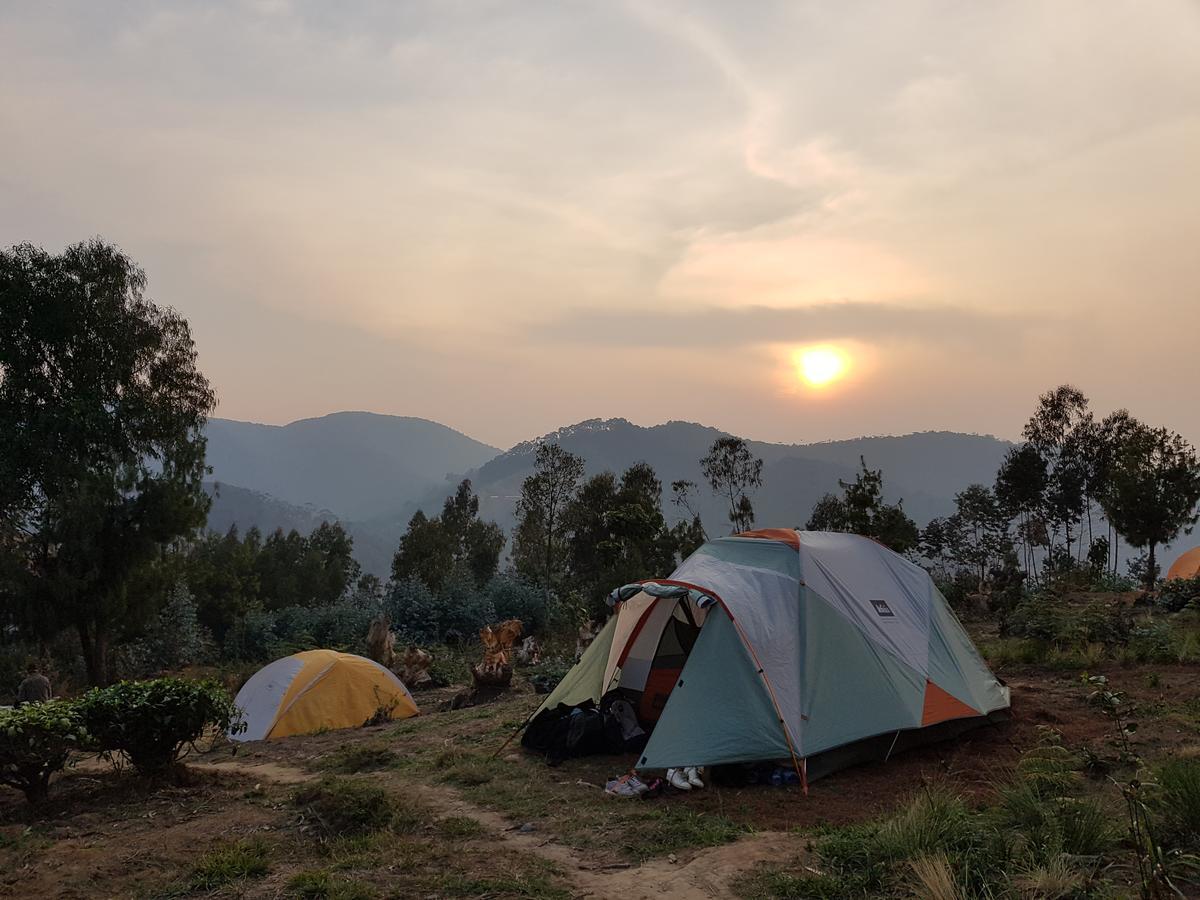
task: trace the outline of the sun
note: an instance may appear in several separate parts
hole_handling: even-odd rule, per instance
[[[829,346],[816,346],[798,350],[793,356],[799,375],[808,385],[818,388],[825,387],[843,377],[849,368],[849,358],[845,352],[837,348]]]

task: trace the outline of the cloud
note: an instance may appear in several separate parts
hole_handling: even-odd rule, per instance
[[[905,342],[969,344],[980,350],[1012,351],[1014,342],[1020,342],[1033,328],[1046,325],[1046,317],[992,313],[952,306],[921,307],[872,302],[831,302],[800,307],[745,306],[738,308],[708,307],[690,311],[667,312],[648,310],[575,310],[534,329],[539,337],[575,343],[614,345],[627,347],[730,348],[759,344],[794,343],[847,339],[876,343]]]

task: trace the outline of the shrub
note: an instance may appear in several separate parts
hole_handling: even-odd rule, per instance
[[[251,610],[237,623],[226,638],[224,652],[225,658],[261,661],[274,660],[297,652],[322,647],[354,652],[364,649],[365,639],[371,620],[379,611],[351,597],[330,605],[318,607],[290,606],[274,610]]]
[[[550,623],[551,609],[545,591],[538,587],[508,576],[498,575],[489,582],[486,588],[486,594],[498,620],[518,619],[523,623],[526,634],[542,633]]]
[[[1166,621],[1147,621],[1132,629],[1129,642],[1129,650],[1132,657],[1141,662],[1174,662],[1178,653],[1173,628]]]
[[[303,809],[317,824],[317,829],[323,836],[330,837],[352,834],[361,834],[386,828],[394,823],[395,811],[388,795],[382,788],[361,779],[327,777],[297,790],[293,796],[294,803]]]
[[[83,720],[75,706],[67,701],[52,701],[44,703],[26,704],[14,709],[0,711],[0,782],[21,790],[31,804],[46,797],[51,776],[65,767],[70,752],[85,745],[87,736]]]
[[[1167,610],[1174,612],[1179,611],[1192,604],[1200,606],[1200,576],[1190,579],[1176,579],[1164,582],[1158,591],[1157,598],[1158,605]]]
[[[496,612],[489,597],[477,588],[469,573],[456,570],[449,575],[440,593],[436,595],[417,579],[410,579],[394,583],[389,588],[383,602],[384,610],[390,617],[394,627],[402,636],[402,641],[426,646],[444,642],[460,642],[474,637],[483,626],[496,621]]]
[[[209,728],[225,731],[245,729],[228,691],[215,681],[194,681],[171,677],[139,682],[123,682],[104,688],[93,689],[78,702],[87,730],[96,748],[105,754],[123,753],[141,774],[159,775],[176,763],[185,748],[192,745]]]

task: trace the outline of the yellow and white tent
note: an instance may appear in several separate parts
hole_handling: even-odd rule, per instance
[[[242,710],[247,729],[231,738],[242,741],[254,741],[329,730],[360,727],[383,709],[391,719],[402,719],[418,714],[418,709],[409,691],[396,675],[375,661],[360,656],[317,648],[273,661],[253,675],[238,693],[235,702]]]

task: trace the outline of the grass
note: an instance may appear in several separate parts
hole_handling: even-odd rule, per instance
[[[325,757],[320,764],[323,769],[342,774],[353,774],[361,772],[374,771],[394,767],[400,760],[400,756],[391,748],[380,744],[366,743],[349,745]]]
[[[320,834],[327,837],[361,834],[392,827],[402,830],[413,830],[427,821],[417,809],[397,807],[385,789],[362,779],[326,777],[319,781],[302,786],[293,794],[293,803],[301,808]]]
[[[217,846],[204,855],[191,871],[187,884],[188,891],[209,891],[240,880],[265,876],[269,871],[269,849],[263,840],[246,840]]]
[[[476,820],[468,817],[458,816],[450,816],[438,820],[437,829],[440,834],[451,839],[475,839],[487,833],[486,828]]]
[[[374,890],[360,882],[333,874],[326,870],[309,870],[297,874],[289,880],[286,887],[287,896],[304,900],[372,900],[377,896]]]
[[[1200,837],[1200,758],[1180,758],[1166,761],[1158,771],[1158,783],[1161,790],[1160,802],[1169,826],[1192,839]]]

